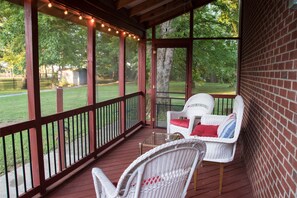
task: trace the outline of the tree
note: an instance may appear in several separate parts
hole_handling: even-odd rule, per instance
[[[194,11],[194,37],[203,38],[211,38],[194,41],[193,54],[193,70],[192,72],[193,82],[202,83],[206,81],[230,83],[230,84],[234,83],[237,54],[237,41],[228,39],[224,40],[215,40],[216,37],[238,37],[238,0],[218,0]],[[157,91],[168,92],[169,90],[169,80],[182,80],[181,76],[185,74],[185,57],[181,53],[172,51],[168,56],[164,51],[158,50],[157,75]],[[157,38],[179,38],[188,37],[189,27],[189,14],[185,14],[177,18],[164,23],[157,27]],[[173,63],[179,62],[174,70],[172,62]],[[168,48],[163,50],[173,50]]]
[[[0,62],[4,62],[8,65],[8,69],[12,71],[14,75],[15,74],[24,74],[25,62],[25,45],[24,22],[24,12],[20,7],[7,2],[4,0],[0,0],[1,9],[0,10]]]

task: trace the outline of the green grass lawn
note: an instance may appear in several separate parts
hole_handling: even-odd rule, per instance
[[[0,119],[0,127],[9,124],[22,121],[28,120],[28,108],[27,104],[28,102],[28,98],[26,94],[18,95],[6,97],[0,97],[0,110],[1,114]],[[64,111],[65,111],[85,106],[87,105],[87,87],[85,86],[78,87],[64,88],[63,92],[64,97],[63,99]],[[47,90],[45,91],[41,91],[41,108],[42,116],[52,115],[56,113],[56,90]],[[228,86],[228,84],[208,83],[203,84],[205,85],[195,87],[192,92],[193,94],[203,92],[214,94],[235,94],[234,88]],[[114,83],[115,84],[97,85],[97,102],[104,101],[114,98],[119,97],[119,88],[118,84]],[[185,84],[182,82],[170,82],[170,92],[185,92]],[[126,87],[126,93],[132,93],[137,91],[137,85],[132,83],[128,83]],[[23,90],[18,90],[14,91],[1,91],[0,96],[17,93],[27,93]],[[183,94],[171,94],[170,97],[179,98],[183,98],[186,96]],[[176,104],[183,103],[183,101],[175,100]]]

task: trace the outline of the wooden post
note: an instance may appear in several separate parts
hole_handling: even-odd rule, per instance
[[[95,151],[96,149],[96,111],[95,107],[96,101],[96,64],[95,53],[95,49],[96,41],[95,43],[96,36],[95,23],[90,20],[88,20],[88,40],[87,53],[88,59],[87,72],[88,92],[88,105],[92,105],[93,107],[91,111],[89,113],[89,127],[90,147],[90,151],[91,153]]]
[[[64,131],[63,120],[59,120],[58,122],[59,122],[58,134],[59,138],[59,171],[61,171],[65,169],[66,168],[65,155],[65,140]],[[59,113],[63,112],[63,88],[61,87],[57,87],[56,90],[56,106],[57,104],[56,108],[56,112]]]
[[[119,93],[121,97],[124,97],[125,95],[125,44],[126,46],[125,39],[125,35],[122,33],[120,36],[120,44],[119,51],[120,49],[119,60]],[[121,103],[120,115],[121,121],[121,133],[124,133],[126,129],[126,114],[125,116],[126,108],[126,103],[124,99]]]
[[[185,98],[186,100],[191,97],[192,93],[192,88],[193,80],[192,73],[193,55],[193,18],[194,14],[192,9],[190,12],[190,39],[189,46],[187,48],[187,61],[186,78],[186,96]]]
[[[138,42],[138,63],[139,61],[138,70],[138,91],[142,92],[143,94],[144,95],[140,96],[139,107],[140,119],[145,125],[146,117],[146,100],[145,102],[146,94],[146,71],[146,42],[142,40]]]
[[[152,47],[151,56],[152,60],[151,65],[151,86],[150,90],[151,94],[151,125],[154,129],[155,125],[156,107],[156,79],[157,61],[157,50],[155,46],[155,26],[153,26],[152,29]]]
[[[43,194],[45,193],[45,188],[42,184],[44,183],[45,179],[44,171],[43,152],[42,136],[41,119],[40,94],[39,73],[38,38],[38,33],[37,0],[24,0],[25,24],[25,30],[26,52],[26,70],[27,78],[28,100],[28,111],[30,120],[35,120],[35,128],[30,129],[30,143],[31,150],[33,177],[33,183],[34,187],[40,186],[40,193]]]

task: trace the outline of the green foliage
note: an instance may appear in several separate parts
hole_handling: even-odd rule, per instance
[[[25,48],[24,17],[24,13],[22,8],[16,5],[11,4],[4,0],[0,0],[1,9],[0,10],[0,62],[8,64],[6,70],[13,71],[14,74],[24,74],[25,60]]]
[[[113,79],[113,81],[117,81],[118,79],[118,75],[119,55],[119,38],[102,32],[97,32],[96,43],[96,64],[97,76],[101,78],[106,78]]]
[[[126,40],[126,77],[126,81],[130,81],[137,82],[138,70],[138,43],[133,39],[128,37]]]
[[[47,66],[58,65],[61,69],[67,67],[77,68],[81,68],[86,67],[87,51],[86,53],[87,45],[87,27],[77,25],[71,22],[54,17],[39,13],[38,17],[39,39],[39,64]]]

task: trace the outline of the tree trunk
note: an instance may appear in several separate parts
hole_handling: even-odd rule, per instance
[[[159,48],[157,52],[157,73],[156,82],[157,80],[156,86],[157,92],[166,92],[164,93],[160,93],[157,95],[163,97],[167,97],[169,96],[168,91],[169,93],[169,82],[171,71],[172,66],[174,49],[172,48]],[[171,23],[172,22],[168,21],[162,24],[161,25],[161,37],[173,31],[171,27]]]

